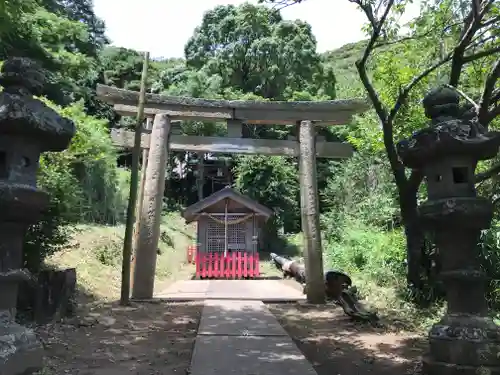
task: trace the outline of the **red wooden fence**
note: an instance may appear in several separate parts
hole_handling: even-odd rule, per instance
[[[226,255],[219,253],[197,253],[195,262],[196,268],[196,276],[202,278],[248,278],[246,277],[253,278],[260,276],[259,263],[259,257],[258,253],[251,253],[242,251],[244,252],[232,252]]]

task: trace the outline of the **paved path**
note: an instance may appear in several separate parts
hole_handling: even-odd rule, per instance
[[[216,299],[221,300],[254,300],[268,302],[289,302],[305,300],[305,296],[300,291],[289,286],[278,280],[189,280],[187,281],[178,281],[165,290],[155,294],[155,297],[163,299],[175,301]]]
[[[317,375],[312,366],[305,358],[283,328],[262,301],[270,302],[283,301],[296,301],[305,299],[302,293],[278,280],[192,280],[177,282],[163,292],[158,293],[155,297],[173,301],[186,300],[204,300],[204,306],[191,362],[191,375]]]
[[[191,375],[198,375],[304,375],[317,375],[312,366],[305,358],[263,302],[253,300],[206,300],[204,307],[191,362]]]

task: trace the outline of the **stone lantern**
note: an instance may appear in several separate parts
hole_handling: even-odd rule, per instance
[[[37,221],[48,203],[48,195],[36,188],[36,179],[40,153],[47,151],[61,151],[67,148],[75,130],[73,122],[60,116],[53,110],[32,96],[41,94],[45,79],[44,71],[32,60],[21,58],[9,58],[2,66],[0,80],[3,90],[0,94],[0,374],[12,375],[21,374],[30,374],[42,366],[42,348],[32,331],[15,323],[18,283],[32,278],[28,272],[22,269],[24,235],[29,225]]]
[[[476,195],[474,173],[478,161],[492,158],[497,155],[500,142],[500,133],[487,131],[469,116],[463,114],[463,109],[459,105],[460,96],[453,89],[444,87],[429,92],[423,102],[426,114],[431,120],[430,126],[413,134],[410,139],[399,142],[398,153],[405,166],[423,171],[429,199],[419,207],[419,215],[425,229],[433,235],[441,258],[442,266],[441,276],[446,289],[447,311],[444,317],[433,326],[429,334],[430,350],[423,360],[424,373],[431,375],[463,375],[500,374],[500,331],[488,314],[485,296],[485,276],[481,269],[480,251],[477,247],[481,231],[489,227],[492,219],[493,208],[490,200]]]

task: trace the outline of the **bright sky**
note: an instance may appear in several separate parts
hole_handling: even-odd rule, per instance
[[[204,13],[218,5],[241,4],[246,0],[94,0],[95,14],[106,22],[107,35],[112,41],[113,45],[134,49],[138,51],[149,51],[153,57],[183,57],[184,46],[193,33],[195,27],[200,24]],[[318,51],[322,52],[338,48],[345,44],[357,41],[364,38],[361,28],[365,21],[364,15],[355,6],[347,0],[308,0],[300,4],[283,9],[282,14],[285,19],[302,19],[310,24],[318,43]],[[247,0],[251,3],[257,3],[257,0]],[[415,14],[416,7],[411,13]]]

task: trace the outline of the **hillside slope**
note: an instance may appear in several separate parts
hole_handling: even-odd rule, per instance
[[[89,298],[99,300],[115,300],[119,298],[121,279],[121,266],[124,226],[79,225],[70,246],[54,255],[47,260],[48,265],[64,268],[75,267],[77,272],[77,280],[79,291]],[[191,266],[185,264],[187,246],[194,240],[195,226],[185,224],[179,214],[167,214],[163,219],[159,245],[160,253],[157,258],[156,279],[155,289],[166,287],[172,279],[180,277],[190,277],[193,270]]]
[[[359,42],[347,44],[335,50],[326,52],[322,56],[325,62],[332,66],[337,82],[336,89],[338,99],[363,95],[363,87],[358,75],[355,64],[356,60],[362,56],[363,51],[365,44],[364,40]]]

